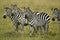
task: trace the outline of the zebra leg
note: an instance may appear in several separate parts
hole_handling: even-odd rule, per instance
[[[15,31],[18,32],[18,24],[16,20],[12,21],[12,22],[14,26]]]
[[[24,25],[23,24],[19,24],[21,25],[21,33],[23,33],[24,29]]]
[[[34,26],[34,32],[37,33],[37,26]]]
[[[31,24],[29,28],[30,30],[30,36],[32,36],[32,28]]]
[[[44,33],[44,25],[40,27],[43,33]]]
[[[18,32],[18,25],[16,23],[15,27],[15,31]]]
[[[45,28],[45,33],[48,33],[48,29],[49,27],[48,23],[46,23]]]

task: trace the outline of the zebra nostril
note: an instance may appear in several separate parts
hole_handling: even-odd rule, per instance
[[[4,15],[3,18],[6,18],[6,15]]]
[[[53,19],[52,17],[52,21],[55,21],[54,17]]]

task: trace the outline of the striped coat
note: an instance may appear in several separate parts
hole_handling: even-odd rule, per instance
[[[36,34],[37,30],[38,26],[40,26],[44,32],[47,32],[48,30],[50,18],[49,15],[43,12],[41,13],[36,13],[36,14],[31,11],[30,8],[24,8],[25,10],[25,15],[26,17],[25,18],[29,21],[30,29],[30,34],[31,36],[32,27],[31,29],[32,25],[35,31]],[[43,25],[43,29],[42,27]]]

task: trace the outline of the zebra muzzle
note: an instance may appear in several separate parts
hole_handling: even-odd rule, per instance
[[[3,18],[6,18],[6,15],[4,15]]]
[[[55,21],[54,17],[53,19],[52,17],[52,21]]]

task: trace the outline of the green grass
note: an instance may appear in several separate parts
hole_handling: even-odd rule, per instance
[[[51,16],[49,17],[52,17],[52,13],[51,8],[56,8],[56,7],[60,9],[60,0],[0,0],[0,40],[60,40],[60,33],[59,35],[60,31],[58,30],[60,30],[58,26],[57,21],[53,22],[51,21],[49,25],[49,30],[48,35],[40,35],[42,34],[37,35],[34,37],[29,37],[29,27],[27,27],[29,26],[25,27],[23,35],[22,33],[21,35],[20,28],[19,26],[19,32],[17,33],[15,33],[14,28],[14,26],[11,21],[10,18],[6,17],[8,18],[4,19],[3,20],[4,8],[4,7],[8,6],[6,7],[11,7],[11,4],[17,4],[19,8],[21,8],[23,11],[23,7],[28,7],[29,6],[30,7],[32,11],[37,11],[42,12],[42,11],[47,13]],[[40,33],[39,31],[38,33]]]

